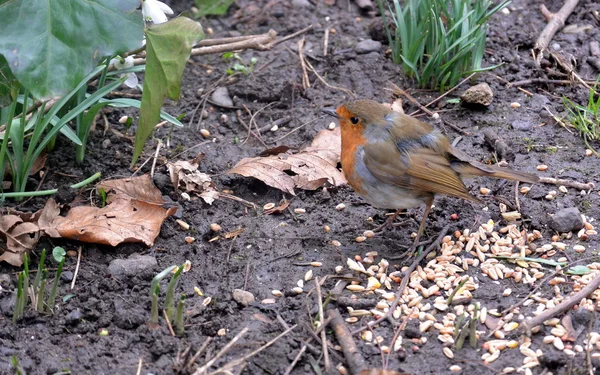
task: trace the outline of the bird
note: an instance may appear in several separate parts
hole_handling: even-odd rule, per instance
[[[430,124],[393,110],[389,107],[372,100],[355,100],[341,105],[336,110],[323,108],[324,112],[335,117],[339,120],[341,131],[341,166],[347,180],[356,193],[375,208],[396,210],[395,214],[389,217],[387,222],[389,225],[402,210],[417,207],[425,203],[425,211],[411,249],[416,249],[422,235],[436,195],[441,194],[464,199],[476,203],[483,203],[480,199],[472,195],[461,179],[466,177],[483,176],[532,183],[540,181],[537,175],[494,165],[483,164],[474,160],[464,152],[453,147],[445,136]]]

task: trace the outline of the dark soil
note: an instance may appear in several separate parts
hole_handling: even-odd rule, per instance
[[[418,226],[414,223],[391,230],[359,244],[353,240],[371,226],[368,217],[381,224],[385,213],[366,204],[347,187],[300,191],[291,200],[291,211],[266,216],[235,201],[220,199],[209,205],[198,199],[187,201],[173,191],[164,163],[159,162],[154,181],[164,194],[181,205],[180,218],[192,226],[184,232],[173,217],[165,222],[153,248],[126,244],[115,248],[44,239],[33,254],[33,267],[37,267],[40,250],[59,245],[70,251],[82,246],[83,255],[74,291],[69,286],[78,258],[68,257],[54,316],[39,316],[31,311],[15,325],[11,320],[17,269],[0,264],[0,374],[15,374],[9,360],[14,356],[26,374],[135,374],[142,360],[141,374],[192,373],[195,367],[181,369],[180,353],[190,349],[194,354],[209,337],[213,339],[195,364],[204,364],[246,326],[250,331],[216,363],[214,369],[241,357],[282,333],[287,325],[298,327],[248,361],[243,374],[284,374],[305,342],[312,342],[291,373],[312,374],[323,368],[321,346],[310,333],[316,312],[315,293],[295,295],[291,290],[310,268],[318,278],[335,274],[334,267],[347,264],[345,260],[374,250],[387,259],[411,243],[410,235]],[[184,128],[173,129],[168,148],[161,149],[161,160],[193,159],[199,151],[206,155],[200,170],[212,175],[218,187],[259,205],[282,200],[283,193],[253,179],[224,174],[241,159],[258,154],[266,148],[247,132],[238,119],[238,112],[247,123],[249,114],[207,104],[208,117],[201,122],[198,89],[209,90],[222,78],[238,108],[247,106],[260,126],[288,115],[293,120],[279,131],[261,135],[268,146],[304,147],[331,122],[319,110],[350,100],[344,92],[326,87],[310,73],[311,89],[302,90],[301,71],[294,39],[266,52],[247,51],[239,54],[247,61],[256,56],[258,63],[252,75],[229,78],[224,74],[230,63],[217,56],[192,58],[185,71],[181,101],[165,106],[174,115],[185,113]],[[532,78],[564,79],[548,72],[561,70],[544,61],[545,71],[534,67],[530,50],[546,23],[538,9],[542,3],[557,12],[563,1],[514,0],[509,15],[497,14],[491,19],[484,65],[504,64],[490,73],[477,76],[474,83],[487,82],[495,93],[494,102],[488,109],[468,108],[442,101],[438,109],[444,119],[469,133],[463,134],[443,125],[439,128],[452,140],[462,137],[456,146],[482,161],[494,160],[493,150],[484,142],[483,131],[490,128],[512,147],[516,157],[508,162],[517,169],[546,176],[600,184],[598,158],[585,156],[585,147],[578,135],[557,125],[545,108],[563,116],[562,95],[584,104],[589,94],[581,85],[528,84],[520,90],[505,83]],[[352,48],[358,41],[369,38],[371,19],[352,2],[340,0],[332,7],[316,1],[308,7],[293,6],[292,2],[240,1],[223,17],[204,20],[202,25],[215,31],[212,37],[258,34],[273,29],[282,37],[312,24],[315,28],[305,35],[309,60],[330,85],[348,88],[359,97],[391,103],[388,80],[404,88],[415,87],[381,50],[357,55]],[[92,134],[85,163],[74,163],[74,147],[63,139],[49,156],[41,189],[60,188],[56,200],[67,205],[76,197],[67,186],[99,171],[105,179],[131,175],[132,140],[100,127]],[[451,360],[444,356],[435,330],[423,334],[429,341],[418,341],[418,322],[411,321],[402,333],[404,349],[391,355],[388,368],[414,374],[449,373],[451,365],[460,365],[465,373],[500,373],[505,367],[521,367],[524,357],[518,349],[506,349],[494,363],[483,364],[481,345],[490,331],[482,325],[477,351],[467,345]],[[427,226],[426,237],[434,238],[449,221],[452,230],[475,229],[490,219],[504,227],[498,204],[514,205],[514,184],[480,178],[466,183],[476,195],[481,185],[493,190],[493,196],[484,197],[486,210],[454,198],[438,197]],[[186,335],[173,338],[163,320],[156,331],[146,326],[150,312],[149,287],[152,277],[162,269],[190,260],[193,268],[182,277],[176,294],[186,294]],[[539,184],[519,200],[525,229],[541,231],[547,244],[555,233],[548,227],[550,216],[561,208],[576,207],[589,218],[600,218],[598,189],[584,195],[572,188],[550,201],[543,197],[557,186]],[[593,30],[577,34],[557,33],[551,44],[564,55],[576,57],[578,74],[592,81],[599,73],[586,63],[590,41],[599,39],[600,25],[591,13],[600,11],[600,4],[592,0],[582,0],[566,24],[592,25]],[[527,295],[532,288],[509,279],[494,282],[473,268],[468,272],[478,278],[479,286],[473,293],[474,300],[501,311]],[[541,341],[550,329],[532,336],[532,350],[542,349],[545,357],[532,373],[589,374],[585,353],[578,353],[572,358]],[[107,272],[110,261],[136,253],[151,255],[159,262],[155,270],[132,277],[117,277]],[[383,367],[379,348],[356,335],[354,340],[371,368]],[[225,232],[245,228],[237,238],[211,241],[210,223],[219,223]],[[231,298],[234,288],[250,291],[258,301],[244,308]],[[570,260],[596,255],[600,241],[591,235],[584,254],[565,251]],[[22,205],[6,201],[5,205],[32,212],[44,206],[45,199],[35,198]],[[384,322],[375,331],[385,339],[382,345],[390,345],[395,329]],[[114,111],[107,114],[110,128],[127,133],[118,120],[124,112]],[[412,94],[421,104],[433,100],[439,93],[413,90]],[[323,58],[322,47],[325,26],[337,30],[329,38],[329,55]],[[153,156],[156,143],[149,141],[141,161]],[[164,127],[156,131],[155,138],[166,141],[171,129]],[[515,130],[512,125],[517,120],[534,124],[527,130]],[[344,353],[333,349],[332,364],[339,365]],[[545,283],[539,293],[552,298],[554,289]],[[198,129],[209,129],[213,142],[205,142]],[[347,309],[334,301],[326,308],[338,308],[346,319]],[[409,210],[408,217],[419,220],[423,209]],[[335,278],[323,284],[324,295],[335,286]],[[177,12],[187,10],[190,3],[172,4]],[[304,286],[305,293],[315,288],[313,279]],[[520,311],[531,317],[535,304]],[[596,313],[591,331],[600,332]],[[550,166],[546,172],[535,171],[540,163]],[[36,189],[40,177],[31,177],[31,188]],[[561,291],[567,296],[573,288],[565,283]],[[285,297],[274,297],[271,290],[283,290]],[[295,215],[293,208],[306,208],[306,214]],[[418,108],[405,101],[407,114]],[[358,329],[369,318],[363,318],[350,329]],[[338,345],[331,331],[327,331],[328,340]],[[305,265],[314,261],[323,263],[320,268]],[[513,291],[509,297],[501,297],[507,287]],[[466,85],[447,97],[456,98]],[[193,291],[196,286],[205,294],[202,298]],[[334,209],[340,203],[347,204],[344,211]],[[184,237],[193,236],[197,241],[188,244]],[[341,241],[342,247],[333,247],[331,240]],[[519,340],[519,335],[507,333],[507,338]],[[74,297],[63,303],[63,296],[72,293]],[[108,329],[108,336],[99,336],[100,329]],[[450,215],[457,213],[460,219],[450,222]],[[574,246],[577,237],[563,241]],[[259,302],[272,297],[274,305]],[[584,333],[574,343],[583,345]],[[89,189],[80,198],[89,200]],[[180,152],[203,143],[189,152]],[[141,171],[149,172],[149,162]],[[512,109],[513,101],[522,105]]]

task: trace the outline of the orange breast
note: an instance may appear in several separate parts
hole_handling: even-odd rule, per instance
[[[355,172],[356,154],[357,148],[362,145],[366,144],[366,140],[362,134],[361,127],[357,127],[347,123],[341,123],[341,160],[342,168],[347,180],[354,190],[361,194],[362,190],[362,180]]]

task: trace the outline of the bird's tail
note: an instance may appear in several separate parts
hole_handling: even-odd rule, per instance
[[[496,166],[497,165],[487,165],[477,162],[472,161],[468,162],[461,161],[459,162],[452,162],[451,166],[456,172],[465,177],[474,176],[486,176],[488,177],[505,179],[530,183],[535,183],[539,182],[539,176],[529,173],[514,170],[509,168]]]

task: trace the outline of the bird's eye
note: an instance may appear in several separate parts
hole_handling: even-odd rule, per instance
[[[355,125],[359,123],[360,120],[359,117],[354,116],[356,117],[351,117],[350,120],[351,123]]]

